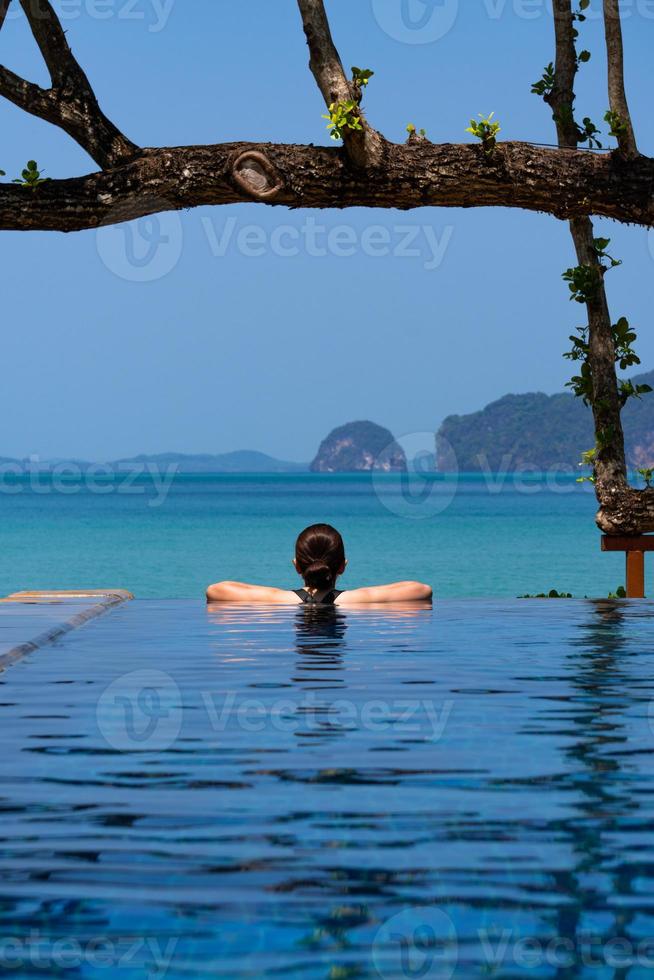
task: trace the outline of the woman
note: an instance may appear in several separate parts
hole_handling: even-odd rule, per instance
[[[347,564],[342,537],[336,529],[326,524],[317,524],[306,528],[297,539],[293,564],[304,581],[304,589],[290,590],[225,581],[211,585],[207,590],[207,601],[266,603],[295,605],[302,603],[313,605],[334,605],[343,606],[382,602],[428,600],[432,598],[432,590],[428,585],[410,581],[344,591],[340,591],[335,588],[338,577],[344,573]]]

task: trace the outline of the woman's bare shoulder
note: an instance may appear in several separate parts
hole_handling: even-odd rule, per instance
[[[222,581],[209,586],[206,591],[207,602],[234,602],[280,604],[298,604],[300,600],[293,591],[232,581]]]
[[[432,599],[433,593],[431,586],[415,581],[405,581],[383,585],[367,587],[343,592],[336,600],[337,605],[355,605],[384,602],[427,601]]]

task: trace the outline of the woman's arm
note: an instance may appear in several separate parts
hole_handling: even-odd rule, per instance
[[[386,585],[363,588],[345,592],[336,600],[338,605],[343,605],[369,603],[380,603],[398,601],[407,601],[430,600],[433,594],[431,586],[419,582],[405,581]]]
[[[206,593],[207,602],[219,601],[228,602],[251,602],[286,604],[299,603],[297,595],[291,591],[275,588],[230,581],[222,581],[209,586]]]

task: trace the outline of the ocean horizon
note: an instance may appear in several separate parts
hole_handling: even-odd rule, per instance
[[[127,588],[140,598],[198,598],[210,582],[228,578],[294,588],[298,581],[291,565],[295,536],[308,524],[323,521],[336,525],[345,538],[349,564],[341,586],[345,588],[398,579],[419,579],[431,583],[437,598],[512,597],[557,589],[581,597],[604,597],[624,582],[624,556],[600,553],[600,534],[594,522],[596,503],[592,487],[565,473],[421,474],[232,474],[179,474],[153,471],[108,475],[30,473],[21,477],[5,477],[0,484],[4,555],[0,584],[3,594],[24,589]]]

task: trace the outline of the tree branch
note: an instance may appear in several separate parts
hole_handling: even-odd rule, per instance
[[[72,83],[82,89],[90,89],[90,85],[86,76],[74,57],[67,41],[65,33],[51,5],[48,0],[19,0],[47,67],[54,86],[63,88]]]
[[[592,407],[596,439],[596,452],[594,461],[595,491],[600,506],[596,516],[597,525],[607,534],[632,534],[654,529],[654,490],[650,494],[649,505],[643,497],[644,491],[636,491],[628,485],[620,402],[616,372],[615,351],[612,323],[604,282],[604,269],[595,247],[593,223],[588,214],[570,217],[570,229],[579,265],[593,270],[598,284],[586,301],[588,320],[588,360],[592,382]],[[578,66],[571,0],[555,0],[556,67],[555,82],[551,95],[560,147],[577,145],[578,134],[573,112],[575,98],[574,83]]]
[[[5,20],[11,0],[0,0],[0,30],[1,30]]]
[[[241,143],[143,150],[139,156],[118,168],[74,179],[49,181],[33,191],[0,183],[0,229],[75,231],[124,221],[167,210],[258,201],[293,208],[341,208],[358,207],[410,209],[428,206],[455,207],[505,206],[549,213],[562,219],[594,213],[620,221],[654,225],[654,160],[642,156],[629,162],[614,154],[597,154],[567,150],[549,150],[512,142],[499,143],[490,160],[481,147],[474,145],[433,144],[422,139],[408,144],[387,144],[384,166],[372,175],[355,168],[343,149],[298,145]]]
[[[36,84],[28,82],[0,64],[0,94],[20,108],[40,117],[45,118],[47,114],[54,112],[55,108],[50,92],[41,88]]]
[[[74,57],[55,13],[48,0],[20,0],[35,39],[42,53],[52,79],[52,87],[46,90],[26,81],[0,65],[0,94],[22,109],[63,129],[103,168],[110,168],[129,160],[139,152],[139,148],[124,136],[103,113],[86,76]]]
[[[603,5],[608,68],[608,91],[610,108],[617,118],[616,136],[620,150],[626,156],[636,156],[638,151],[626,94],[624,79],[624,61],[622,32],[619,5],[619,0],[604,0]]]
[[[328,109],[334,103],[352,100],[360,103],[361,93],[348,79],[344,71],[340,57],[334,44],[323,0],[297,0],[310,53],[309,65]],[[359,106],[358,110],[363,131],[345,129],[343,134],[345,146],[355,166],[372,167],[379,165],[383,157],[384,141],[380,134],[370,126]]]
[[[552,91],[546,98],[553,110],[553,116],[557,131],[559,147],[576,148],[580,139],[574,118],[574,84],[577,71],[577,57],[575,43],[574,25],[572,17],[571,0],[554,0],[553,8],[556,48],[555,79]]]

